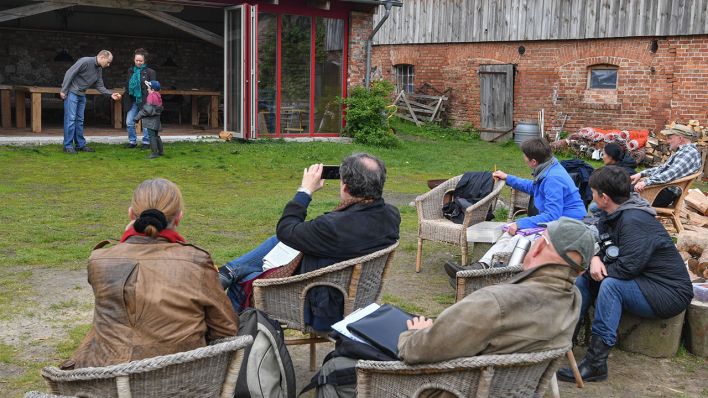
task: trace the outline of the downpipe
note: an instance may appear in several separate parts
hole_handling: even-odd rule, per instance
[[[366,60],[365,83],[366,90],[370,90],[371,61],[372,43],[374,37],[381,27],[385,21],[389,18],[391,9],[393,5],[393,0],[388,0],[383,4],[385,8],[385,13],[374,29],[371,33],[366,42]]]

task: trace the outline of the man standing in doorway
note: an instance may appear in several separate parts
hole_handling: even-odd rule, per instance
[[[113,55],[108,50],[101,50],[96,57],[82,57],[71,67],[66,71],[62,85],[60,95],[64,102],[64,152],[74,154],[78,151],[93,152],[92,148],[86,146],[86,141],[83,135],[84,114],[86,102],[85,91],[93,86],[104,95],[110,96],[114,100],[121,100],[121,94],[109,91],[104,85],[102,77],[102,69],[109,67],[113,59]]]

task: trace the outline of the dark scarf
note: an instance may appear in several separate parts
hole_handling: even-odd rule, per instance
[[[536,166],[532,172],[532,176],[534,177],[534,181],[538,181],[538,180],[545,170],[546,170],[553,165],[553,164],[558,161],[554,158],[556,157],[551,157],[551,159],[547,161]]]
[[[142,83],[140,78],[142,70],[146,68],[148,64],[143,64],[141,67],[133,66],[133,73],[129,81],[128,93],[135,98],[135,102],[138,104],[142,104],[142,89],[141,85]]]
[[[183,238],[180,234],[174,230],[170,229],[164,229],[159,232],[158,236],[165,239],[172,243],[181,242],[183,243],[187,241]],[[125,241],[132,236],[147,236],[146,234],[137,232],[132,225],[131,225],[123,234],[120,240],[121,243]]]
[[[376,200],[375,199],[367,198],[352,198],[347,200],[343,200],[331,211],[335,212],[338,211],[342,211],[353,205],[360,203],[364,205],[367,205],[372,203]]]

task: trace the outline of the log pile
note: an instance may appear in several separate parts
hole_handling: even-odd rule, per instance
[[[679,234],[676,245],[682,257],[687,264],[689,271],[689,276],[693,282],[701,282],[708,279],[708,227],[708,218],[689,211],[689,215],[693,214],[701,218],[689,219],[688,224],[684,226],[685,230]]]
[[[583,127],[576,132],[561,140],[551,142],[551,147],[554,152],[558,152],[571,151],[577,158],[588,158],[596,160],[600,160],[602,157],[604,146],[609,143],[615,143],[624,149],[639,165],[645,157],[645,152],[644,147],[649,135],[649,130],[639,130],[635,131],[623,130],[608,130],[590,127]]]
[[[645,153],[643,164],[649,167],[664,163],[672,153],[666,137],[660,132],[655,134],[655,136],[649,138],[644,149]],[[685,124],[693,129],[698,139],[696,142],[698,149],[704,152],[708,150],[708,134],[706,134],[707,129],[697,120],[690,120]],[[664,127],[667,129],[673,127],[673,125],[680,122],[676,121]]]

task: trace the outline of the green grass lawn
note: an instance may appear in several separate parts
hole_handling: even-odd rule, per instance
[[[367,151],[385,160],[388,170],[387,193],[419,194],[426,190],[425,181],[430,178],[444,178],[469,170],[489,170],[495,166],[517,173],[528,174],[516,145],[495,145],[476,140],[466,141],[403,136],[404,143],[401,149],[388,150],[334,143],[288,143],[277,141],[250,143],[180,143],[167,145],[165,157],[149,161],[144,158],[145,152],[109,145],[95,145],[96,153],[84,153],[74,156],[63,154],[58,146],[0,148],[0,201],[0,222],[4,227],[0,233],[0,265],[56,267],[71,269],[83,266],[92,247],[103,239],[119,237],[127,221],[127,211],[133,189],[144,179],[162,177],[172,180],[181,187],[186,205],[185,217],[179,229],[188,240],[209,250],[218,264],[238,255],[273,233],[283,207],[299,185],[303,168],[315,162],[335,164],[352,152]],[[332,208],[338,203],[338,183],[328,182],[324,189],[316,194],[310,213],[315,215]],[[407,212],[403,228],[414,228],[415,213]]]
[[[0,321],[11,322],[18,316],[31,315],[35,304],[43,299],[42,288],[32,284],[33,270],[51,268],[65,272],[83,270],[91,250],[100,240],[119,238],[128,220],[127,212],[133,189],[144,179],[159,177],[170,179],[181,187],[186,205],[185,214],[179,230],[187,240],[210,251],[217,266],[244,253],[275,232],[275,225],[285,204],[292,196],[299,185],[303,169],[313,163],[338,164],[342,158],[354,152],[369,152],[383,159],[389,169],[384,195],[400,207],[402,218],[400,251],[414,253],[417,224],[415,209],[406,205],[414,196],[427,190],[426,179],[451,177],[466,171],[499,169],[528,178],[530,172],[523,162],[521,152],[513,142],[499,145],[482,142],[471,133],[452,130],[417,128],[401,123],[394,123],[403,143],[399,149],[380,149],[340,143],[288,143],[280,141],[265,141],[253,143],[184,143],[166,144],[164,158],[145,160],[146,152],[113,145],[95,145],[96,153],[63,154],[59,145],[35,147],[0,147],[0,299]],[[38,370],[45,364],[69,356],[87,330],[87,324],[68,327],[66,341],[47,341],[53,353],[40,363],[20,358],[16,348],[0,341],[0,364],[26,369],[17,376],[7,378],[14,391],[41,386]],[[331,181],[315,197],[310,207],[310,216],[316,216],[338,204],[338,183]],[[76,305],[76,301],[56,299],[48,311],[60,312]],[[448,306],[454,299],[451,293],[434,296],[435,302]],[[385,300],[419,310],[417,303],[399,302],[396,296],[384,296]]]

